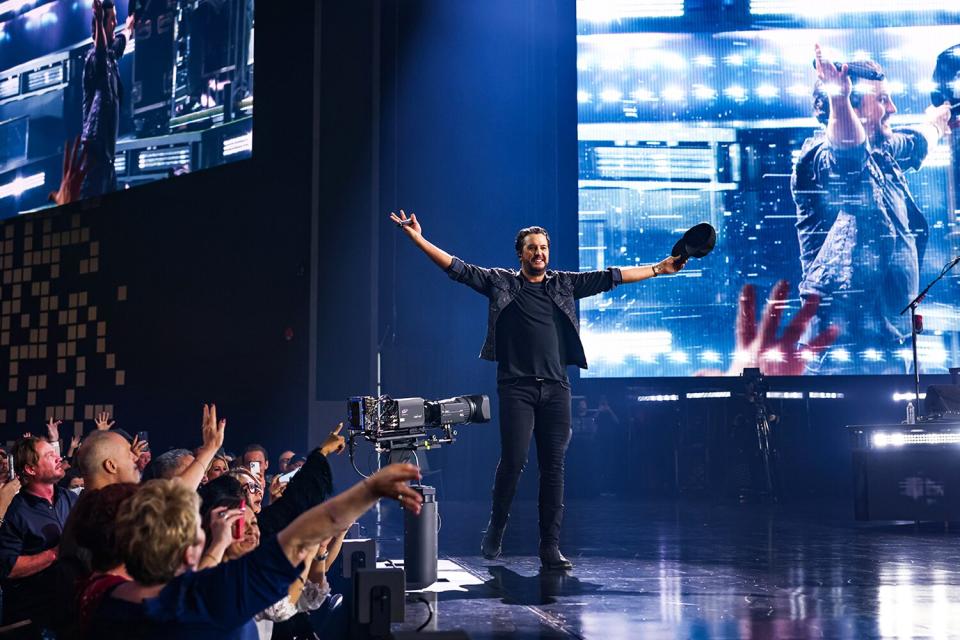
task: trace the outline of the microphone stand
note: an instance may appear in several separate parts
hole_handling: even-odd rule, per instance
[[[910,314],[912,348],[913,362],[913,371],[916,408],[916,418],[922,417],[920,406],[920,384],[918,359],[916,309],[934,285],[938,282],[951,270],[960,262],[960,255],[946,264],[937,277],[932,280],[900,313],[901,316],[909,310]]]

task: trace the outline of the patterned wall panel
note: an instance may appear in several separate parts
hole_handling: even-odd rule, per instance
[[[114,282],[117,272],[101,277],[102,248],[79,212],[71,215],[29,218],[9,222],[0,228],[0,376],[0,398],[0,440],[12,440],[25,431],[39,432],[48,417],[59,418],[78,435],[82,433],[84,420],[91,420],[98,411],[113,411],[108,390],[126,385],[126,374],[120,358],[111,349],[109,310],[127,299],[127,286]]]

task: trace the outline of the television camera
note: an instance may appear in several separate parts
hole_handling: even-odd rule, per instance
[[[453,425],[490,422],[490,403],[487,395],[471,395],[431,401],[416,397],[395,399],[385,395],[380,397],[360,396],[351,397],[348,401],[348,420],[351,445],[356,437],[361,437],[373,443],[378,453],[396,450],[419,450],[435,448],[455,441],[457,433]],[[440,433],[427,434],[430,429],[439,429]]]

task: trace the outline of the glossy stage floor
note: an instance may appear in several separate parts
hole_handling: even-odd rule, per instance
[[[494,562],[479,557],[479,541],[486,514],[486,504],[441,503],[440,580],[424,594],[409,594],[405,622],[394,624],[394,631],[413,631],[427,619],[427,608],[417,595],[433,603],[435,614],[427,630],[465,630],[471,638],[705,639],[790,638],[960,638],[960,538],[942,525],[855,523],[850,500],[782,506],[718,505],[688,501],[627,502],[611,498],[568,501],[561,548],[576,566],[569,574],[540,574],[537,553],[536,503],[516,503],[505,540],[505,556]],[[387,558],[403,558],[400,519],[396,506],[387,506],[381,518],[380,553]]]

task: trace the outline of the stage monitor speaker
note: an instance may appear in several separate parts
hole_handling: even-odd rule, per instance
[[[354,572],[353,611],[353,618],[360,627],[353,636],[376,638],[389,638],[391,623],[405,621],[405,581],[403,569],[397,568],[372,569],[359,569]]]
[[[928,386],[925,402],[925,415],[929,416],[937,414],[960,414],[960,386],[941,384]]]
[[[377,553],[376,546],[376,541],[372,539],[345,539],[342,544],[340,557],[342,562],[342,576],[345,578],[352,578],[356,571],[362,569],[375,569]]]

